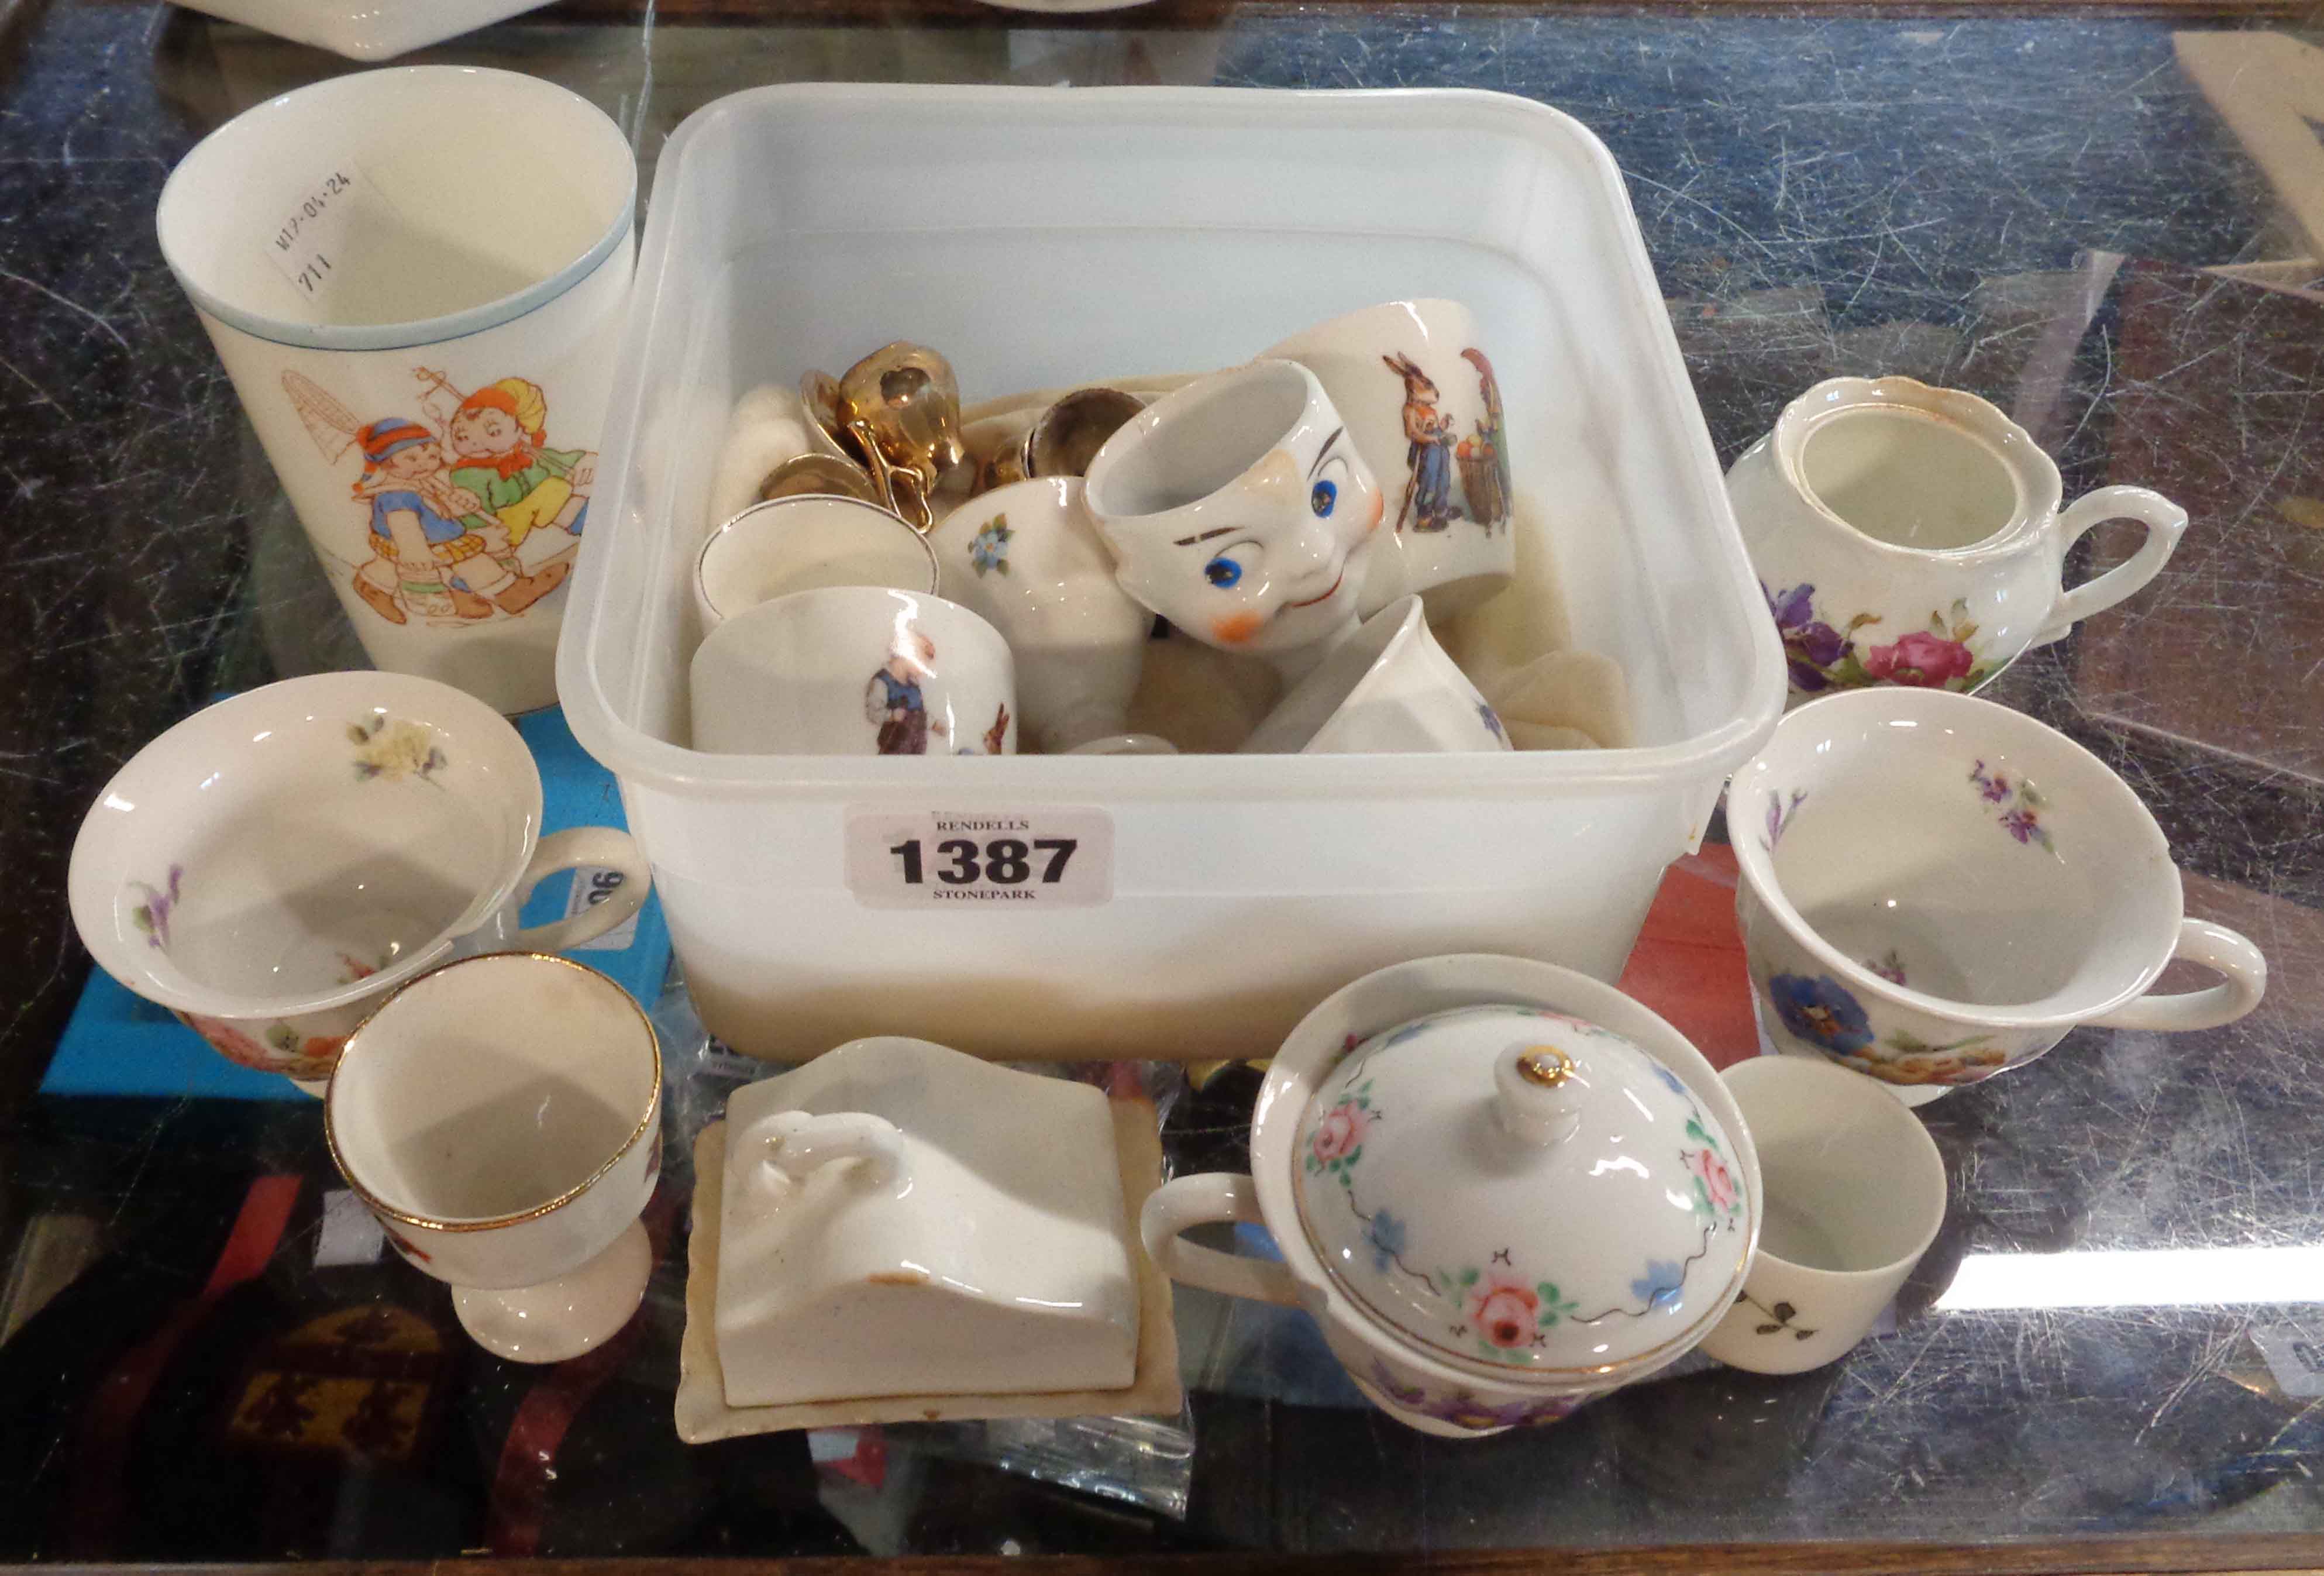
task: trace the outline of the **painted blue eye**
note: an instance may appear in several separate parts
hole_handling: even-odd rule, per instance
[[[1204,572],[1212,585],[1222,588],[1232,587],[1240,582],[1243,573],[1242,567],[1230,558],[1221,557],[1211,560],[1204,566]]]
[[[1319,480],[1314,484],[1311,493],[1311,507],[1314,514],[1319,517],[1328,517],[1335,505],[1337,492],[1336,484],[1328,480]]]

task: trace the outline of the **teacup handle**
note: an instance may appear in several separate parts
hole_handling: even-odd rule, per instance
[[[514,903],[519,909],[541,881],[557,871],[588,867],[613,869],[624,878],[605,899],[568,917],[517,931],[507,943],[514,950],[550,953],[565,952],[611,931],[640,910],[650,890],[651,870],[633,840],[624,832],[606,826],[582,826],[550,834],[540,840],[518,887]]]
[[[1181,1232],[1210,1221],[1230,1221],[1264,1225],[1251,1177],[1233,1173],[1206,1173],[1175,1179],[1150,1194],[1140,1213],[1140,1236],[1148,1254],[1171,1278],[1222,1295],[1290,1305],[1299,1304],[1296,1283],[1281,1264],[1220,1251],[1182,1240]]]
[[[2147,528],[2141,547],[2128,560],[2078,586],[2062,590],[2049,617],[2029,644],[2043,645],[2064,637],[2077,622],[2120,603],[2147,585],[2159,573],[2173,551],[2189,519],[2186,510],[2147,488],[2115,484],[2092,491],[2061,512],[2052,523],[2061,561],[2077,539],[2099,524],[2114,519],[2134,519]]]
[[[2240,1018],[2258,1005],[2265,991],[2267,967],[2264,954],[2255,944],[2236,931],[2204,920],[2182,919],[2181,936],[2172,955],[2210,969],[2225,977],[2223,983],[2199,991],[2141,997],[2116,1011],[2089,1020],[2104,1027],[2168,1031],[2193,1030],[2218,1027]]]

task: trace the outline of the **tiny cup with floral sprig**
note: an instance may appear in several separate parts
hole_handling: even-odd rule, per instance
[[[1716,1326],[1736,1301],[1760,1225],[1757,1152],[1731,1095],[1699,1053],[1657,1016],[1609,985],[1554,965],[1508,957],[1469,955],[1422,959],[1372,972],[1333,994],[1304,1019],[1272,1062],[1253,1117],[1250,1172],[1177,1177],[1149,1196],[1139,1222],[1147,1251],[1174,1277],[1216,1292],[1305,1307],[1359,1388],[1388,1415],[1425,1433],[1460,1438],[1558,1420],[1587,1400],[1674,1363]],[[1183,1240],[1189,1228],[1226,1219],[1266,1226],[1282,1262],[1231,1255]]]
[[[2258,1005],[2267,973],[2261,952],[2236,931],[2184,916],[2181,884],[2163,833],[2135,792],[2098,760],[2058,733],[2003,705],[1941,691],[1889,687],[1823,697],[1786,715],[1766,749],[1735,775],[1727,801],[1739,869],[1738,913],[1763,1028],[1777,1048],[1818,1053],[1882,1081],[1913,1104],[2034,1059],[2081,1024],[2156,1030],[2192,1030],[2230,1023]],[[2187,993],[2153,993],[2154,981],[2175,957],[2223,975],[2222,983]]]
[[[98,964],[132,991],[171,1009],[229,1060],[286,1075],[318,1095],[346,1037],[392,990],[451,957],[509,947],[552,953],[603,935],[639,910],[650,889],[650,869],[625,832],[595,825],[543,835],[540,777],[521,735],[495,710],[445,684],[413,676],[355,670],[288,679],[236,696],[194,714],[143,748],[105,788],[81,825],[69,863],[69,896],[76,927]],[[607,899],[554,923],[522,929],[517,917],[534,888],[553,872],[607,868],[622,878]]]
[[[1129,707],[1140,678],[1153,618],[1122,590],[1114,575],[1113,560],[1084,506],[1083,482],[1077,477],[1038,476],[984,492],[941,519],[927,539],[939,564],[946,594],[1000,630],[1014,653],[1024,735],[1044,751],[1065,752],[1125,732]]]
[[[2163,569],[2188,521],[2185,510],[2144,487],[2107,485],[2064,506],[2059,469],[2027,432],[1983,399],[1901,377],[1848,378],[1818,383],[1786,406],[1771,432],[1738,456],[1727,479],[1737,519],[1785,647],[1794,703],[1826,691],[1885,685],[1974,692],[2029,647],[2062,638],[2076,622],[2135,594]],[[2070,589],[2061,584],[2066,552],[2086,532],[2111,519],[2135,520],[2145,528],[2140,548],[2119,566]]]

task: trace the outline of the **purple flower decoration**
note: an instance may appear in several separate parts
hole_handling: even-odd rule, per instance
[[[1806,976],[1777,973],[1770,978],[1768,987],[1773,1004],[1784,1028],[1798,1037],[1829,1052],[1851,1053],[1870,1046],[1874,1038],[1867,1012],[1850,993],[1830,975]]]
[[[173,864],[169,867],[165,890],[142,881],[128,883],[145,893],[145,901],[131,908],[132,921],[145,936],[149,946],[166,952],[169,945],[171,917],[180,898],[182,867]]]
[[[2010,810],[2003,816],[2001,824],[2021,844],[2031,843],[2041,832],[2037,818],[2032,811],[2021,808]]]
[[[1762,840],[1763,847],[1772,853],[1779,843],[1792,816],[1807,796],[1807,790],[1793,790],[1786,804],[1781,792],[1770,791],[1766,813],[1766,834]]]
[[[2006,777],[1997,772],[1988,773],[1981,758],[1974,763],[1969,779],[1978,787],[1981,797],[1987,803],[1999,804],[2010,797],[2012,788]]]
[[[1761,585],[1779,630],[1793,685],[1804,693],[1818,693],[1831,686],[1830,671],[1852,648],[1847,637],[1816,617],[1812,603],[1814,586],[1807,582],[1773,593]]]

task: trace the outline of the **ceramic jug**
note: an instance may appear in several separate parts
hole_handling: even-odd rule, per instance
[[[2062,509],[2060,471],[2027,432],[1981,398],[1901,377],[1829,379],[1791,401],[1772,429],[1735,461],[1727,482],[1742,535],[1783,639],[1794,701],[1826,691],[1886,683],[1973,692],[2030,647],[2061,638],[2078,621],[2121,602],[2150,583],[2169,558],[2188,520],[2182,508],[2137,486],[2103,486]],[[2070,590],[2061,584],[2065,555],[2080,536],[2117,517],[2142,521],[2146,537],[2129,560]]]

